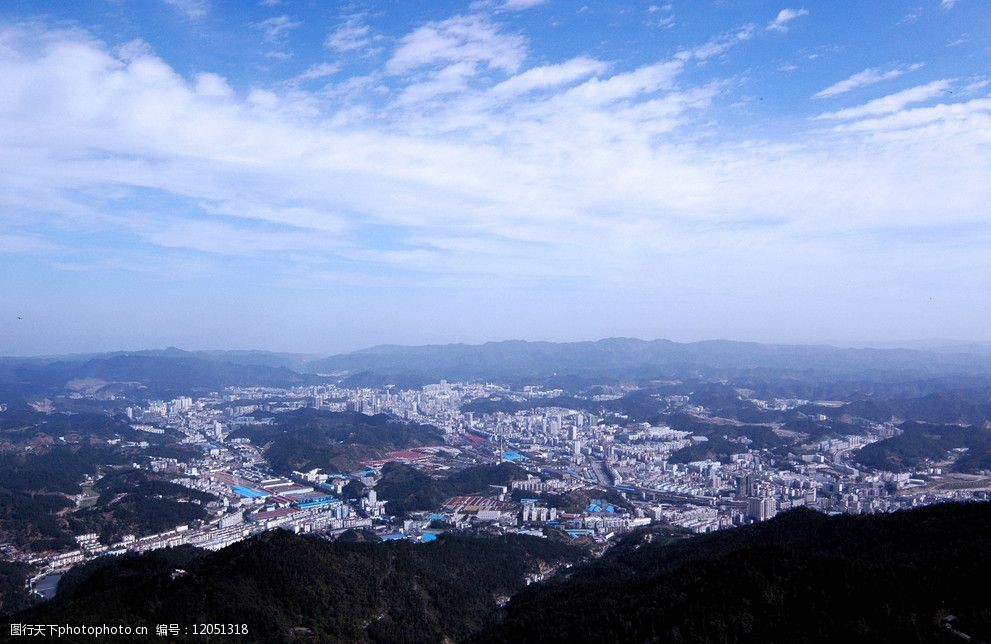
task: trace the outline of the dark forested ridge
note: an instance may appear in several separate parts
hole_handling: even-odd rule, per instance
[[[35,600],[25,587],[25,582],[30,573],[27,565],[14,562],[0,561],[0,617],[14,613],[25,609],[33,604]],[[0,638],[4,634],[0,632]]]
[[[807,510],[794,510],[765,523],[669,543],[650,542],[648,535],[630,535],[595,563],[577,568],[569,578],[524,590],[510,604],[505,622],[477,637],[484,642],[646,641],[707,643],[746,642],[960,642],[940,625],[943,618],[953,614],[957,630],[983,641],[991,640],[991,616],[986,587],[991,571],[991,554],[986,547],[991,534],[991,504],[942,504],[888,515],[830,517]]]
[[[429,642],[463,640],[498,618],[501,603],[525,586],[527,574],[580,560],[584,551],[550,540],[515,536],[480,538],[446,536],[431,544],[331,542],[277,530],[190,561],[163,554],[132,556],[90,567],[89,575],[73,575],[55,599],[15,617],[25,623],[117,623],[153,626],[158,623],[247,623],[250,634],[231,641],[286,642],[295,628],[319,641],[382,642]],[[180,567],[186,574],[172,574]],[[152,636],[146,641],[163,641]],[[189,636],[186,641],[203,641]]]
[[[985,586],[991,575],[991,503],[940,505],[886,515],[832,517],[798,509],[761,524],[678,540],[652,530],[625,536],[599,560],[579,564],[585,552],[554,541],[524,537],[477,538],[446,535],[433,544],[332,542],[275,531],[208,555],[185,549],[97,562],[67,576],[56,599],[15,616],[24,623],[117,623],[136,624],[215,622],[249,623],[251,635],[238,641],[287,641],[291,630],[298,627],[319,641],[525,641],[786,642],[962,642],[940,625],[946,616],[955,616],[954,628],[978,641],[991,641],[991,612]],[[546,569],[568,562],[550,582],[526,587],[524,577],[542,566]],[[505,610],[498,607],[512,596]]]

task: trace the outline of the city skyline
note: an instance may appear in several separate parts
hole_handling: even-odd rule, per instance
[[[339,6],[269,0],[256,4],[171,0],[159,3],[114,2],[48,6],[13,1],[0,8],[0,261],[1,266],[0,355],[49,354],[175,346],[191,349],[256,348],[330,354],[383,343],[416,344],[508,339],[581,340],[615,336],[849,344],[940,338],[987,343],[991,312],[983,300],[991,284],[988,216],[991,126],[988,66],[991,11],[975,0],[926,0],[868,5],[854,2],[634,3],[574,5],[551,0],[430,4],[429,8],[365,2]]]

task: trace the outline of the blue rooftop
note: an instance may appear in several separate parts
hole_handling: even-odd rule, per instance
[[[308,498],[296,503],[297,507],[304,509],[308,508],[325,506],[337,503],[337,499],[329,494],[325,496]]]
[[[270,495],[266,492],[239,485],[233,485],[232,488],[234,492],[240,496],[247,498],[263,498]]]

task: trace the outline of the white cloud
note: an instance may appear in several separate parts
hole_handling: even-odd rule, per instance
[[[633,98],[639,95],[652,93],[671,86],[683,67],[682,61],[668,61],[639,68],[633,71],[618,74],[604,79],[594,78],[568,91],[566,96],[578,98],[591,104],[604,104],[623,99]]]
[[[951,79],[942,79],[911,88],[870,101],[864,104],[818,115],[817,120],[854,119],[896,112],[911,104],[924,102],[945,96],[952,83]]]
[[[351,16],[329,34],[325,41],[325,47],[341,52],[350,52],[368,47],[373,41],[373,36],[370,27],[363,23],[360,16]]]
[[[896,68],[888,70],[883,70],[879,68],[868,68],[834,84],[816,93],[814,98],[830,98],[857,89],[900,77],[907,72],[919,70],[923,64],[914,64],[906,68]]]
[[[283,15],[267,19],[256,24],[255,27],[263,31],[265,39],[270,42],[280,42],[287,36],[289,32],[301,26],[303,24],[287,15]]]
[[[927,129],[934,133],[953,133],[959,135],[969,133],[974,144],[987,145],[991,142],[991,98],[981,98],[959,103],[942,103],[932,106],[886,112],[876,118],[867,118],[839,126],[834,129],[839,132],[865,132],[873,134],[881,133],[891,137],[910,140],[920,137]]]
[[[388,71],[380,68],[334,92],[281,85],[234,93],[220,76],[205,71],[188,78],[142,46],[115,50],[75,31],[5,37],[0,55],[0,217],[5,235],[44,237],[53,230],[119,234],[153,246],[209,255],[280,253],[272,279],[351,275],[373,282],[385,271],[398,271],[417,284],[552,284],[572,279],[611,292],[681,296],[708,282],[748,288],[734,268],[747,264],[746,281],[758,280],[763,305],[800,286],[814,269],[824,286],[906,270],[892,244],[872,244],[871,231],[985,223],[991,192],[991,107],[985,98],[914,108],[939,88],[886,97],[827,117],[843,129],[824,132],[821,121],[783,141],[772,136],[743,139],[736,128],[721,127],[710,105],[725,89],[721,82],[694,83],[686,68],[752,36],[753,29],[736,31],[697,48],[630,69],[582,58],[527,67],[526,42],[483,21],[460,19],[457,25],[434,23],[400,41]],[[987,257],[939,252],[925,235],[927,253],[911,253],[914,278],[934,268],[987,266]],[[849,272],[870,250],[871,263],[862,273]],[[293,251],[316,260],[290,259]]]
[[[789,28],[788,24],[797,18],[809,15],[809,10],[802,8],[798,10],[787,8],[781,10],[775,18],[766,27],[766,31],[787,32]]]
[[[973,94],[987,87],[991,83],[988,79],[980,78],[972,80],[960,90],[963,95]]]
[[[430,66],[457,63],[483,64],[490,68],[512,73],[519,68],[525,57],[525,41],[521,36],[501,33],[497,25],[482,15],[455,16],[443,21],[427,23],[402,38],[386,67],[390,73],[400,74]]]
[[[340,71],[340,65],[336,63],[329,63],[326,62],[314,64],[292,79],[296,83],[322,79],[335,75]]]
[[[469,80],[477,74],[476,63],[465,61],[451,64],[432,73],[427,80],[411,84],[404,89],[400,96],[399,103],[406,104],[421,102],[451,94],[465,91],[469,86]]]
[[[189,20],[198,20],[206,16],[209,12],[209,3],[205,0],[164,0],[165,3],[182,12]]]
[[[673,15],[668,15],[668,16],[661,18],[648,22],[648,24],[656,28],[663,29],[668,29],[672,27],[676,24],[676,17]]]
[[[535,90],[558,87],[591,75],[597,75],[603,73],[607,68],[606,63],[585,57],[578,57],[562,63],[531,68],[496,85],[492,90],[494,94],[505,97],[518,95]]]
[[[224,98],[229,97],[233,95],[233,90],[222,76],[212,73],[200,73],[195,78],[195,90],[198,95],[202,96]]]
[[[523,10],[544,4],[547,0],[505,0],[502,6],[503,9],[510,11],[516,11]]]
[[[956,5],[958,0],[941,0],[941,7],[944,9],[952,9]]]
[[[686,61],[692,59],[703,61],[723,54],[733,47],[752,38],[757,27],[752,24],[748,24],[733,32],[714,38],[703,44],[690,49],[680,51],[676,54],[675,59]]]

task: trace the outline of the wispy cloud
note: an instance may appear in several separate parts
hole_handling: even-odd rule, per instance
[[[806,8],[796,9],[785,8],[780,11],[775,18],[766,26],[766,30],[778,32],[787,32],[789,28],[789,23],[800,17],[809,16],[809,12]]]
[[[756,25],[748,24],[735,31],[713,38],[701,45],[679,51],[675,56],[676,59],[686,61],[693,59],[701,61],[721,55],[737,45],[754,37]]]
[[[545,4],[546,0],[505,0],[502,5],[503,9],[511,11],[525,10],[540,5]]]
[[[872,85],[899,77],[908,72],[915,71],[921,68],[923,64],[914,64],[907,67],[884,70],[880,68],[868,68],[836,83],[814,94],[814,98],[829,98],[849,92],[853,90]]]
[[[512,73],[520,67],[526,55],[525,39],[520,36],[501,32],[498,26],[483,15],[459,16],[423,25],[401,39],[397,48],[386,65],[389,72],[398,74],[437,64],[463,63],[483,64],[490,68]]]
[[[531,68],[498,84],[492,89],[493,93],[503,97],[514,96],[535,90],[558,87],[594,74],[600,74],[606,70],[608,64],[586,57],[578,57],[562,63]]]
[[[350,16],[332,32],[328,35],[325,41],[325,47],[341,52],[350,52],[368,47],[373,41],[373,35],[370,27],[363,22],[361,16]]]
[[[854,119],[877,115],[885,114],[898,111],[910,104],[923,102],[943,97],[953,82],[949,79],[942,79],[908,89],[873,100],[861,105],[821,114],[814,118],[819,120],[836,119]]]
[[[676,23],[676,16],[672,14],[662,17],[653,19],[647,22],[650,26],[661,29],[668,29],[674,27]]]
[[[335,75],[340,71],[340,65],[336,63],[317,63],[312,65],[292,79],[293,82],[299,83],[322,79]]]
[[[255,27],[263,32],[266,40],[275,43],[280,42],[293,30],[301,26],[303,23],[286,15],[279,16],[267,19],[256,24]]]
[[[173,7],[183,13],[189,20],[198,20],[206,16],[209,12],[210,7],[207,0],[164,0],[165,3]]]
[[[979,95],[964,102],[944,93],[954,81],[937,81],[797,124],[792,136],[739,134],[739,127],[720,124],[720,108],[736,98],[717,75],[698,78],[695,66],[713,57],[734,55],[741,44],[766,34],[748,25],[663,57],[626,65],[591,56],[539,59],[524,36],[490,16],[458,16],[418,26],[399,38],[385,63],[369,60],[367,73],[309,89],[303,81],[334,77],[335,62],[318,63],[297,74],[298,83],[260,84],[242,94],[215,72],[187,75],[143,46],[115,48],[77,30],[8,35],[0,52],[0,213],[6,234],[58,241],[57,228],[118,235],[135,245],[188,251],[197,256],[269,258],[266,275],[306,274],[293,251],[332,265],[323,272],[375,282],[383,270],[402,273],[408,280],[449,279],[471,286],[495,281],[540,284],[569,280],[646,295],[643,275],[663,275],[675,295],[702,283],[743,283],[735,268],[747,264],[746,279],[799,291],[802,276],[781,276],[780,266],[818,266],[825,283],[864,255],[848,246],[859,230],[984,222],[991,197],[991,104]],[[948,255],[936,253],[920,257],[920,270],[938,265]]]
[[[836,126],[833,131],[844,133],[865,133],[875,137],[885,137],[889,140],[910,142],[917,142],[921,139],[928,139],[935,135],[961,135],[966,133],[974,139],[973,143],[977,145],[991,145],[991,133],[986,128],[991,119],[991,98],[979,98],[963,102],[953,103],[939,103],[935,105],[900,109],[869,118],[865,118]],[[976,180],[976,175],[972,170],[966,173],[972,180]],[[950,202],[956,201],[950,196]]]

